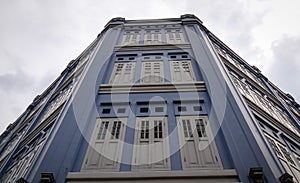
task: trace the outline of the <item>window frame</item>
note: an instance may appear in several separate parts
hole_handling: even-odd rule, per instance
[[[196,79],[194,71],[191,60],[170,60],[169,62],[171,77],[171,82],[174,83],[191,83],[196,82]],[[186,72],[189,72],[189,74],[186,74]],[[181,79],[178,78],[180,77]],[[187,69],[188,67],[188,71]],[[186,65],[183,65],[184,64]]]
[[[87,150],[85,155],[84,162],[81,169],[83,171],[93,171],[97,170],[106,171],[119,171],[122,154],[123,145],[125,136],[126,128],[127,118],[120,118],[114,117],[116,118],[97,118],[93,132],[90,141],[89,146]],[[117,127],[120,121],[120,126],[119,130],[114,127],[117,121]],[[112,153],[112,148],[115,148]],[[109,157],[104,156],[109,154]],[[107,123],[107,127],[102,125],[106,125]],[[102,153],[106,155],[103,156]]]
[[[130,30],[125,30],[125,31],[122,37],[121,41],[121,45],[136,45],[140,44],[141,35],[140,31]]]
[[[150,60],[146,61],[142,61],[141,68],[140,83],[143,84],[153,84],[164,83],[165,78],[164,77],[164,62],[162,61],[155,61]],[[160,67],[157,67],[158,66]]]
[[[207,116],[201,116],[194,115],[190,116],[177,116],[176,121],[178,129],[180,149],[181,159],[183,170],[207,169],[222,169],[222,165],[221,161],[212,133]],[[197,120],[201,121],[206,124],[204,133],[202,128],[198,130],[197,125],[193,121]],[[187,128],[185,128],[183,120],[187,120],[186,121]],[[203,137],[200,137],[199,133],[205,134]],[[206,147],[200,151],[198,147]],[[195,154],[191,156],[191,152],[195,152]],[[190,125],[187,124],[190,123]]]
[[[136,125],[134,137],[133,157],[132,160],[132,171],[146,171],[167,170],[171,170],[170,159],[169,141],[168,136],[168,128],[167,117],[162,116],[150,117],[136,117]],[[153,158],[155,162],[157,157],[154,153],[157,153],[157,149],[155,149],[160,147],[162,148],[160,152],[163,158],[159,161],[152,163],[148,164],[147,162],[152,162]],[[161,130],[155,127],[155,123],[159,124],[160,121],[162,126]],[[148,153],[149,159],[145,162],[145,158],[142,156]],[[148,133],[147,131],[147,122],[148,120]],[[144,134],[144,138],[142,138],[142,134]],[[154,132],[158,129],[157,133]],[[146,136],[147,132],[149,136]],[[159,136],[155,136],[155,134],[158,135]],[[161,136],[159,135],[161,132]]]
[[[115,62],[113,68],[111,75],[110,74],[109,84],[114,85],[124,85],[133,84],[134,80],[135,73],[136,67],[136,63],[137,62],[133,61]],[[122,66],[122,67],[119,66],[123,65]]]
[[[166,42],[169,44],[182,44],[186,43],[186,41],[184,37],[183,32],[182,33],[181,29],[167,29],[166,32],[165,37],[166,35]]]

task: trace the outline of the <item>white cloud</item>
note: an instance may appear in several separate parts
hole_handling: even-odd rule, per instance
[[[270,80],[274,82],[281,89],[285,92],[290,93],[298,102],[300,98],[300,84],[299,80],[300,66],[300,36],[296,37],[291,37],[285,35],[278,40],[274,41],[272,45],[272,50],[274,55],[274,59],[267,72],[270,77]]]

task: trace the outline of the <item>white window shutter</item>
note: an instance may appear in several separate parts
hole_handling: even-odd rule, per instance
[[[4,179],[3,178],[4,182],[15,182],[18,178],[23,177],[25,176],[35,159],[39,152],[40,147],[42,147],[43,143],[42,141],[40,144],[33,149],[32,149],[30,153],[29,153],[21,160],[18,163],[10,172],[8,176]]]
[[[88,170],[91,169],[118,169],[120,164],[118,163],[121,159],[122,149],[122,140],[124,139],[125,131],[125,119],[110,118],[108,119],[98,119],[96,123],[96,127],[94,130],[93,135],[91,139],[91,145],[88,149],[82,169]]]
[[[184,37],[182,32],[179,31],[181,30],[169,30],[171,31],[167,31],[166,35],[167,43],[172,44],[178,44],[185,43]]]
[[[112,84],[129,84],[133,83],[134,78],[135,68],[136,63],[134,62],[123,62],[121,63],[115,63],[114,67],[109,83]]]
[[[156,62],[152,61],[150,62],[142,62],[141,80],[141,83],[160,83],[164,82],[163,64],[163,62]]]
[[[171,61],[170,63],[171,73],[172,81],[175,82],[182,82],[186,83],[187,82],[191,82],[195,81],[195,77],[193,71],[191,63],[191,61]]]
[[[265,133],[265,136],[273,151],[277,156],[282,165],[286,171],[290,174],[299,182],[300,180],[300,168],[297,164],[292,157],[291,153],[289,152],[288,148],[283,145],[278,141],[274,138]]]
[[[133,165],[134,165],[133,169],[150,169],[148,170],[166,169],[171,168],[168,159],[169,147],[168,140],[166,139],[167,131],[165,122],[164,117],[149,117],[145,119],[137,118],[137,129],[135,133],[135,144],[134,150]]]
[[[161,43],[161,33],[152,31],[153,32],[148,31],[150,32],[146,32],[144,36],[144,44],[157,44]]]
[[[212,137],[210,131],[207,121],[204,117],[194,116],[182,116],[177,118],[178,127],[179,133],[179,138],[181,149],[181,153],[183,165],[183,169],[204,168],[218,168],[222,166],[218,160],[218,155],[214,141],[211,141]]]
[[[123,36],[121,45],[128,45],[132,44],[134,45],[139,44],[140,38],[140,33],[136,32],[126,32]]]

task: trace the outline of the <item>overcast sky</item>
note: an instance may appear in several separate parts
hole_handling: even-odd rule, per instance
[[[0,103],[0,134],[4,131],[8,124],[14,122],[19,115],[26,109],[36,95],[41,94],[63,70],[69,61],[77,57],[96,37],[111,18],[116,17],[123,17],[127,19],[170,18],[178,17],[185,13],[194,14],[202,20],[205,26],[251,65],[255,65],[274,83],[284,91],[291,94],[300,103],[300,25],[299,21],[300,13],[299,9],[300,5],[299,0],[284,1],[280,0],[234,0],[230,1],[218,0],[150,0],[146,1],[134,0],[129,1],[119,0],[96,0],[92,1],[72,0],[55,1],[51,0],[28,0],[24,1],[18,0],[1,0],[0,5]]]

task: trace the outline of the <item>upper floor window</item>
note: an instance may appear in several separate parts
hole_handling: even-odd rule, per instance
[[[242,95],[246,97],[253,102],[255,102],[254,97],[253,99],[253,95],[250,88],[249,88],[247,84],[239,80],[239,79],[232,75],[232,77],[231,77],[234,83],[238,88]]]
[[[43,145],[45,142],[46,137],[49,133],[53,126],[53,123],[51,123],[43,129],[27,143],[23,146],[19,147],[18,151],[14,154],[12,164],[11,162],[11,167],[5,174],[1,180],[1,182],[14,182],[20,178],[24,178],[28,172],[29,172],[32,167],[33,164],[36,160],[41,150]],[[56,117],[52,120],[55,121]]]
[[[150,61],[148,62],[142,62],[141,80],[141,83],[160,83],[164,82],[163,61]]]
[[[118,62],[120,63],[115,63],[114,67],[109,83],[112,84],[128,84],[133,83],[134,78],[135,68],[136,63],[134,62]]]
[[[191,63],[191,61],[170,61],[170,65],[171,77],[173,82],[191,82],[195,81],[195,78]]]
[[[295,177],[297,181],[300,181],[300,168],[294,160],[288,148],[270,136],[266,134],[265,135],[265,136],[267,140],[273,151],[278,158],[280,162],[284,168],[287,172]],[[295,159],[297,159],[296,157]]]
[[[135,44],[139,44],[140,38],[140,32],[138,31],[126,31],[123,36],[122,41],[121,45],[122,43],[122,45]]]
[[[167,29],[166,35],[166,39],[167,43],[172,44],[176,44],[185,43],[184,37],[183,34],[180,29],[169,29],[168,31]]]
[[[144,44],[156,44],[161,43],[161,32],[160,34],[159,30],[147,30],[144,36]]]
[[[30,149],[28,153],[23,157],[19,159],[18,158],[18,163],[15,164],[3,177],[1,182],[14,182],[18,179],[20,178],[24,178],[26,174],[31,167],[31,166],[36,158],[43,143],[41,143],[34,148]]]

